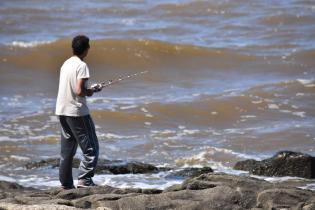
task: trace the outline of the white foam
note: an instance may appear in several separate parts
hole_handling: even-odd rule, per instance
[[[216,151],[221,152],[223,152],[228,154],[232,154],[238,157],[245,159],[252,159],[259,160],[262,159],[258,157],[253,155],[250,155],[242,153],[236,152],[232,150],[224,148],[212,147],[210,147]]]
[[[36,47],[36,46],[48,44],[52,43],[54,41],[33,41],[29,42],[19,41],[14,41],[10,44],[8,45],[16,47],[29,48]]]
[[[10,182],[16,182],[16,180],[10,177],[6,176],[0,175],[0,180]]]
[[[241,118],[256,118],[256,116],[254,115],[242,115]]]
[[[293,111],[287,110],[279,110],[280,112],[285,113],[291,113]]]
[[[292,115],[298,116],[304,118],[305,116],[305,112],[292,112]]]
[[[13,159],[20,161],[27,161],[31,159],[28,157],[15,155],[11,155],[10,158]]]
[[[151,133],[156,134],[161,134],[165,135],[170,134],[174,134],[177,132],[173,130],[169,130],[167,129],[165,130],[159,131],[155,130],[151,130]]]
[[[263,102],[262,100],[257,100],[259,101],[250,101],[254,104],[259,104]]]
[[[142,107],[141,110],[142,111],[146,113],[148,113],[148,110],[146,108]]]
[[[127,19],[122,19],[121,22],[125,25],[129,26],[133,26],[135,24],[136,20],[133,18],[125,18]]]
[[[120,135],[112,133],[106,133],[104,134],[105,133],[97,135],[100,137],[104,137],[108,139],[130,139],[139,138],[139,136],[137,135]]]
[[[48,177],[44,178],[36,176],[30,176],[32,177],[27,177],[20,179],[17,180],[18,183],[26,187],[33,187],[42,189],[43,188],[47,188],[60,186],[60,181],[58,180],[52,180],[49,178]]]
[[[315,183],[310,183],[312,184],[308,184],[305,186],[300,187],[298,188],[309,190],[315,191]]]
[[[279,106],[276,104],[268,104],[268,108],[271,109],[279,109]]]
[[[6,136],[0,136],[0,142],[9,141],[10,141],[10,137]]]
[[[183,132],[184,135],[192,135],[196,134],[200,132],[200,130],[196,129],[184,129]]]
[[[228,134],[245,134],[245,132],[240,129],[224,129],[224,132]]]
[[[179,125],[178,128],[182,130],[186,128],[185,126],[181,125]]]
[[[314,80],[315,79],[297,79],[297,81],[301,83],[303,85],[305,86],[303,87],[315,87]]]
[[[132,188],[153,189],[160,189],[162,190],[166,188],[175,184],[180,184],[184,181],[181,179],[166,179],[165,176],[169,173],[163,172],[159,172],[161,173],[153,174],[137,174],[115,175],[95,175],[94,179],[96,183],[101,183],[101,185],[108,185],[113,187],[122,188]]]
[[[151,114],[145,114],[145,117],[151,118],[155,117]]]
[[[50,120],[50,122],[55,122],[53,123],[58,122],[59,122],[58,117],[56,116],[49,116]]]
[[[250,176],[258,179],[262,179],[264,180],[272,183],[283,182],[291,180],[303,180],[303,178],[297,177],[286,176],[282,177],[270,177],[264,176],[250,175]]]
[[[89,98],[86,100],[90,103],[97,103],[98,102],[107,103],[111,102],[109,100],[102,97],[92,97],[94,98]]]
[[[130,105],[128,106],[124,106],[118,107],[122,110],[133,109],[139,107],[136,105]]]
[[[297,79],[297,81],[304,85],[306,85],[310,84],[315,80],[311,79]]]
[[[230,155],[243,159],[250,159],[261,160],[261,157],[256,156],[254,155],[250,155],[233,151],[229,149],[216,147],[205,146],[203,151],[202,151],[197,154],[187,157],[178,158],[175,162],[178,164],[181,164],[188,167],[188,166],[192,166],[196,167],[204,165],[205,164],[210,165],[215,168],[213,169],[226,170],[230,168],[226,166],[225,166],[220,162],[214,161],[208,158],[214,156],[215,157],[216,153],[225,153],[226,155]]]
[[[145,125],[150,126],[153,124],[150,122],[144,122]]]

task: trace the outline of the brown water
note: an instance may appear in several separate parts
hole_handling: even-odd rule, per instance
[[[71,54],[70,46],[71,36],[85,32],[92,40],[90,52],[86,60],[91,70],[91,82],[99,82],[142,71],[150,72],[122,82],[104,90],[88,100],[97,129],[103,158],[133,160],[174,167],[209,165],[219,171],[237,172],[230,170],[235,162],[247,158],[265,158],[280,150],[293,150],[315,155],[315,99],[315,46],[315,4],[310,1],[173,1],[92,1],[76,4],[72,1],[0,1],[0,94],[1,100],[0,123],[0,179],[15,180],[23,184],[42,187],[58,185],[57,169],[42,169],[27,171],[22,167],[27,161],[59,156],[59,125],[54,113],[60,66]],[[161,173],[155,176],[97,176],[97,182],[119,186],[165,186],[174,182],[165,178],[166,174]]]

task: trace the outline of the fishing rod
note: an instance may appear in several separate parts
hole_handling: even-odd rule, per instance
[[[91,87],[91,90],[92,88],[94,92],[97,92],[101,90],[102,88],[107,87],[119,82],[123,81],[123,80],[138,76],[149,72],[147,71],[141,71],[143,72],[139,72],[132,74],[121,76],[119,76],[119,77],[115,79],[102,82],[97,84],[93,84]]]

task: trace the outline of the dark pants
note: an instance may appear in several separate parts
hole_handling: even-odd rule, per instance
[[[59,178],[62,186],[73,186],[72,166],[73,158],[76,152],[78,144],[81,149],[83,153],[83,159],[80,164],[79,169],[79,174],[78,179],[90,179],[94,176],[94,172],[97,164],[99,153],[99,146],[97,137],[95,131],[95,127],[91,117],[89,115],[85,116],[76,117],[64,116],[58,116],[61,124],[61,155],[59,173]]]

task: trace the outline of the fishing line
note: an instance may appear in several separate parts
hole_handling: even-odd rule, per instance
[[[144,74],[148,72],[149,71],[141,71],[143,72],[134,73],[136,74],[131,74],[123,76],[119,76],[117,79],[105,81],[105,82],[100,83],[102,86],[102,88],[105,87],[112,85],[114,83],[120,82],[126,79],[138,76],[142,74]]]
[[[149,72],[147,71],[141,71],[143,72],[139,72],[132,74],[121,76],[119,76],[119,77],[115,79],[102,82],[97,84],[94,84],[90,87],[95,90],[96,92],[101,90],[102,88],[110,86],[114,84],[130,78],[138,76]]]

